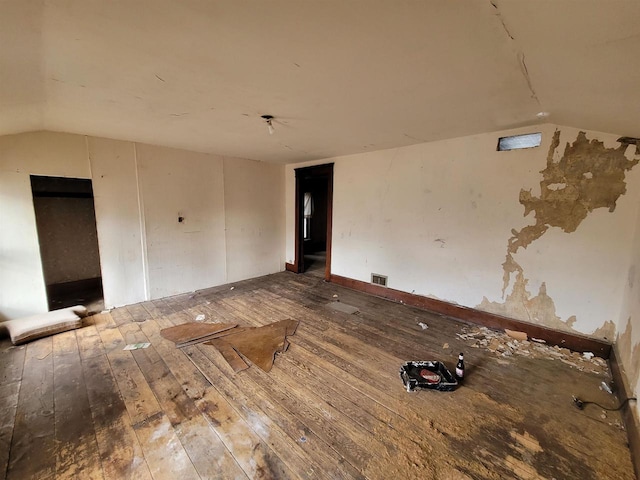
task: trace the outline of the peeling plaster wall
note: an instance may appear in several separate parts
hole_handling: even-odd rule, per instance
[[[113,307],[228,282],[227,269],[234,272],[234,278],[257,276],[282,270],[282,193],[282,166],[262,164],[257,166],[229,159],[230,179],[224,180],[222,157],[218,156],[99,138],[49,132],[38,132],[0,137],[0,321],[47,311],[47,305],[29,175],[33,174],[93,179],[99,247],[106,306]],[[248,224],[260,226],[261,234],[245,236],[240,244],[234,238],[227,254],[225,223],[241,230]],[[265,249],[264,238],[272,246],[280,242],[280,248]],[[231,209],[225,209],[225,188],[230,189],[227,196]],[[258,216],[252,216],[251,207],[260,204]],[[250,197],[244,198],[246,191],[242,185],[252,186]],[[242,189],[241,199],[234,196],[234,188]],[[261,260],[254,263],[246,260],[255,257],[258,252]],[[177,216],[183,216],[185,221],[179,224]]]
[[[611,339],[618,319],[640,191],[640,167],[635,168],[634,149],[625,149],[623,162],[618,151],[601,156],[598,151],[619,148],[615,136],[586,131],[585,139],[603,141],[604,145],[577,143],[580,154],[571,165],[578,169],[584,165],[603,170],[604,178],[593,194],[609,189],[615,193],[604,197],[606,201],[587,204],[560,202],[560,213],[550,209],[536,237],[506,257],[517,233],[537,224],[531,203],[542,196],[541,188],[557,189],[556,175],[542,174],[549,166],[548,157],[550,150],[553,161],[561,161],[567,143],[580,138],[578,129],[545,125],[504,132],[499,132],[323,160],[312,164],[335,162],[332,273],[368,282],[372,273],[387,274],[389,287],[493,312],[526,321]],[[541,147],[507,152],[496,152],[497,137],[541,130],[544,139]],[[287,262],[293,262],[295,169],[306,165],[287,165],[286,180],[287,210]],[[552,220],[555,214],[574,216],[570,229]],[[593,166],[588,160],[599,154]]]

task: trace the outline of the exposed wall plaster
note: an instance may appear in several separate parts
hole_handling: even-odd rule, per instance
[[[617,340],[618,350],[621,356],[622,361],[625,368],[627,377],[632,391],[636,391],[640,377],[640,368],[637,367],[640,365],[640,342],[639,342],[632,346],[632,320],[629,316],[626,326],[625,331],[620,334]]]
[[[511,293],[507,295],[504,302],[491,302],[485,297],[477,308],[498,314],[538,323],[561,330],[572,331],[577,318],[573,315],[564,321],[556,315],[556,309],[552,298],[547,294],[545,282],[541,285],[537,296],[532,297],[527,288],[528,281],[521,266],[514,258],[520,248],[526,248],[553,227],[561,228],[566,233],[574,232],[589,213],[598,208],[607,208],[611,212],[615,211],[617,199],[626,192],[625,173],[639,162],[640,158],[629,159],[625,156],[628,146],[623,144],[616,148],[605,148],[603,142],[593,139],[588,141],[585,132],[579,132],[575,141],[566,144],[563,155],[559,157],[560,131],[556,129],[549,149],[546,168],[540,172],[543,178],[540,184],[540,197],[533,196],[530,190],[520,190],[519,201],[525,208],[524,217],[534,212],[535,224],[526,226],[520,230],[512,229],[512,236],[508,239],[507,252],[503,265],[503,298],[515,274]],[[611,339],[615,330],[613,322],[608,320],[592,334]]]

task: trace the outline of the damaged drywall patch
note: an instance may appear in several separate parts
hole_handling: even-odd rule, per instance
[[[536,223],[516,233],[508,243],[516,248],[509,253],[515,253],[520,246],[525,247],[540,236],[550,227],[558,227],[567,233],[574,232],[589,213],[598,208],[608,208],[610,212],[614,212],[618,198],[626,192],[625,174],[639,162],[640,158],[629,160],[625,155],[628,145],[621,145],[617,148],[605,148],[603,143],[594,139],[588,141],[585,132],[580,132],[573,144],[567,143],[563,155],[558,162],[554,161],[554,152],[559,145],[560,131],[556,130],[552,142],[547,159],[547,167],[540,172],[544,178],[540,183],[540,197],[533,197],[530,190],[520,190],[520,202],[525,208],[525,217],[531,212],[535,213]]]
[[[564,322],[556,313],[556,308],[553,300],[547,293],[546,284],[542,282],[537,295],[533,296],[527,288],[528,279],[525,278],[521,268],[517,265],[520,270],[516,274],[516,278],[512,290],[503,303],[489,301],[485,295],[482,301],[476,308],[499,315],[545,325],[555,329],[572,332],[577,332],[573,329],[573,325],[576,321],[576,317],[572,316]]]
[[[636,391],[640,377],[640,342],[638,342],[633,345],[632,338],[632,320],[629,316],[625,330],[625,331],[618,335],[617,343],[622,362],[625,368],[628,380],[632,391]]]
[[[503,284],[502,295],[504,302],[490,302],[485,296],[477,308],[482,310],[563,330],[575,332],[573,326],[577,318],[573,316],[564,321],[556,315],[556,308],[552,298],[547,294],[545,282],[541,286],[538,295],[532,297],[526,287],[528,282],[523,270],[514,257],[521,248],[525,248],[538,239],[550,228],[556,227],[567,233],[574,232],[590,212],[598,208],[606,208],[612,213],[620,196],[626,193],[625,173],[639,163],[640,158],[628,159],[626,155],[628,145],[622,144],[616,148],[606,148],[602,141],[587,139],[585,132],[581,131],[573,143],[567,142],[563,154],[559,155],[560,131],[556,130],[551,141],[545,169],[541,171],[540,196],[534,196],[530,190],[521,189],[518,201],[524,206],[524,216],[534,213],[535,223],[519,230],[513,229],[507,243],[507,251],[503,268]],[[609,321],[592,334],[610,339],[613,334],[613,323]],[[511,284],[511,293],[504,297]]]
[[[613,340],[615,333],[616,329],[616,325],[612,320],[608,320],[600,327],[593,332],[592,336],[599,338],[602,338],[609,341]]]

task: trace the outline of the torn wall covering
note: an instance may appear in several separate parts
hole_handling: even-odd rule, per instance
[[[287,262],[293,262],[295,168],[313,164],[334,163],[334,200],[332,273],[369,283],[372,272],[388,276],[389,287],[523,320],[612,340],[619,314],[640,197],[640,170],[634,148],[621,148],[616,136],[549,124],[328,159],[311,163],[286,166]],[[496,152],[497,137],[542,131],[543,142],[540,148]]]
[[[534,214],[535,223],[513,231],[508,241],[506,257],[503,265],[503,296],[511,283],[512,289],[503,302],[489,302],[485,296],[477,308],[505,316],[542,324],[556,329],[573,331],[577,318],[573,315],[564,320],[557,316],[554,301],[547,293],[546,283],[542,283],[535,297],[527,289],[527,281],[523,268],[514,258],[520,249],[525,249],[541,237],[551,228],[559,228],[567,234],[575,232],[583,221],[596,209],[605,208],[611,213],[615,212],[617,200],[626,192],[625,174],[640,162],[640,157],[627,158],[626,152],[632,148],[622,144],[615,148],[606,148],[602,142],[596,139],[588,140],[585,132],[580,131],[573,143],[567,142],[561,156],[559,152],[561,131],[555,130],[547,156],[546,168],[541,171],[540,197],[533,196],[531,190],[521,189],[518,201],[524,206],[524,217]],[[603,325],[594,331],[593,335],[613,340],[616,325],[609,318]]]

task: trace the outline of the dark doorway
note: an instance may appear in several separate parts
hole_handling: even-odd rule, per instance
[[[91,312],[101,311],[104,307],[100,262],[92,185],[91,180],[70,178],[38,176],[31,175],[31,184],[43,270],[47,293],[49,310],[53,310],[76,305],[84,305]]]
[[[333,164],[296,169],[296,237],[295,241],[296,255],[294,269],[299,273],[307,273],[321,276],[328,280],[330,279],[331,244],[332,214],[333,173]]]

